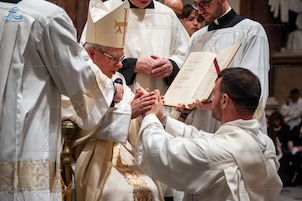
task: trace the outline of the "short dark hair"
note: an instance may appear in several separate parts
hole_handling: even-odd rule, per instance
[[[279,112],[278,111],[274,111],[274,113],[273,111],[269,117],[269,122],[272,122],[276,120],[280,120],[280,123],[281,125],[284,124],[284,120],[283,115]]]
[[[300,92],[298,88],[293,88],[292,90],[291,88],[290,95],[292,95],[300,94]]]
[[[220,92],[225,93],[231,98],[239,112],[245,112],[254,113],[257,108],[261,94],[261,86],[258,77],[249,70],[241,67],[237,67],[235,68],[228,68],[223,70],[219,73],[218,78],[222,78],[220,85]]]
[[[180,19],[189,18],[190,15],[192,11],[194,11],[198,13],[198,11],[194,9],[191,5],[192,4],[186,4],[183,8],[182,13],[180,17]],[[204,21],[204,19],[199,13],[198,15],[198,22],[200,22]]]

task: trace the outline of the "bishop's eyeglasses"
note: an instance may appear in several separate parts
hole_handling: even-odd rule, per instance
[[[109,54],[100,50],[97,48],[96,49],[96,50],[104,55],[109,58],[111,62],[115,64],[121,61],[125,58],[124,53],[122,56],[112,55]]]
[[[107,57],[110,58],[111,62],[113,63],[117,63],[123,60],[125,57],[124,55],[120,56],[114,55],[114,56],[104,52],[101,51],[99,51]]]
[[[199,7],[203,8],[207,8],[210,6],[208,4],[213,0],[203,0],[205,1],[201,1],[198,3],[195,1],[192,2],[191,5],[195,10],[198,10]]]

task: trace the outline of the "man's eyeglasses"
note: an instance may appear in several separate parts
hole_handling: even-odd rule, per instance
[[[198,10],[199,7],[206,8],[210,7],[209,6],[208,4],[213,0],[208,0],[206,1],[201,1],[198,3],[195,1],[192,2],[191,5],[195,10]]]
[[[96,50],[103,54],[107,57],[110,58],[111,62],[113,63],[117,63],[123,60],[125,57],[124,55],[120,56],[121,57],[114,55],[114,56],[104,52],[97,49]]]

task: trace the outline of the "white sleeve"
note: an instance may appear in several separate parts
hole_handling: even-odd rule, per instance
[[[77,124],[84,129],[90,129],[98,124],[99,120],[105,113],[109,107],[114,95],[114,90],[113,85],[110,79],[106,77],[92,61],[84,48],[78,44],[75,37],[76,33],[70,18],[63,12],[53,17],[48,23],[44,25],[44,30],[36,41],[37,48],[53,81],[61,93],[69,97],[74,107],[78,117]]]
[[[169,133],[175,137],[192,138],[197,137],[201,137],[207,135],[209,136],[213,134],[201,130],[197,130],[194,126],[188,125],[173,118],[169,117],[168,116],[165,128],[166,132]]]
[[[280,109],[280,113],[281,113],[283,117],[288,116],[290,110],[290,106],[285,103],[283,104],[282,105]]]
[[[178,66],[180,69],[185,59],[185,55],[187,52],[187,50],[190,38],[187,32],[177,17],[173,15],[173,22],[175,25],[174,32],[173,30],[173,35],[171,40],[173,41],[172,46],[172,54],[169,59],[173,60]]]
[[[209,147],[206,138],[200,138],[196,140],[178,137],[174,137],[165,131],[163,127],[155,115],[150,114],[144,117],[139,134],[138,140],[136,146],[136,158],[140,166],[144,172],[153,178],[162,182],[173,188],[194,194],[201,191],[205,186],[201,185],[200,181],[205,182],[203,183],[211,182],[215,176],[214,172],[210,174],[210,169],[205,151]]]
[[[96,126],[89,130],[81,131],[81,138],[85,138],[92,133],[96,133],[96,138],[103,140],[116,142],[121,143],[126,143],[128,136],[129,129],[131,118],[131,107],[129,103],[128,105],[124,106],[116,107],[108,109],[106,113],[102,117],[99,122]],[[62,96],[61,115],[61,120],[70,120],[77,124],[76,118],[78,118],[73,106],[70,101],[66,96]]]
[[[265,31],[262,25],[257,23],[250,27],[250,35],[247,41],[240,47],[241,51],[242,58],[239,67],[242,67],[248,69],[254,73],[259,79],[261,84],[261,96],[259,101],[259,105],[261,108],[262,113],[260,117],[261,131],[266,134],[266,119],[264,110],[266,106],[267,100],[269,93],[269,71],[270,67],[269,60],[269,45],[267,36]]]
[[[130,105],[127,107],[123,107],[113,108],[109,109],[107,114],[104,117],[100,126],[96,132],[97,134],[98,139],[116,142],[121,143],[126,143],[128,136],[131,118],[131,107]]]
[[[299,119],[301,117],[302,113],[302,106],[294,109],[290,109],[290,107],[287,107],[284,105],[285,106],[281,108],[280,113],[285,115],[283,115],[285,121],[287,122],[292,120],[295,119]],[[282,113],[281,112],[282,110]]]

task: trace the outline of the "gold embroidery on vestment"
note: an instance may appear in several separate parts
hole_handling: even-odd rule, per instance
[[[27,191],[48,191],[57,193],[61,192],[60,177],[60,170],[59,165],[52,163],[47,160],[27,160],[25,161],[18,161],[17,163],[5,161],[0,161],[0,192],[9,193],[13,194],[14,193],[22,192]]]
[[[122,159],[120,153],[120,149],[119,145],[115,145],[113,149],[113,155],[112,162],[113,164],[119,171],[124,177],[128,184],[132,186],[146,186],[147,183],[142,179],[139,177],[135,171],[129,169],[129,165]]]
[[[126,8],[124,8],[125,13],[124,14],[124,21],[119,21],[115,20],[115,27],[118,27],[117,31],[114,33],[122,33],[123,35],[122,43],[121,47],[124,47],[125,38],[126,34],[126,28],[128,24],[127,19],[127,15],[128,9]],[[123,27],[123,31],[122,32],[121,27]]]
[[[136,172],[130,170],[130,171],[123,172],[125,178],[128,183],[133,186],[146,186],[146,182],[137,175]]]
[[[134,189],[133,193],[134,199],[136,201],[152,201],[152,192],[148,189]]]

